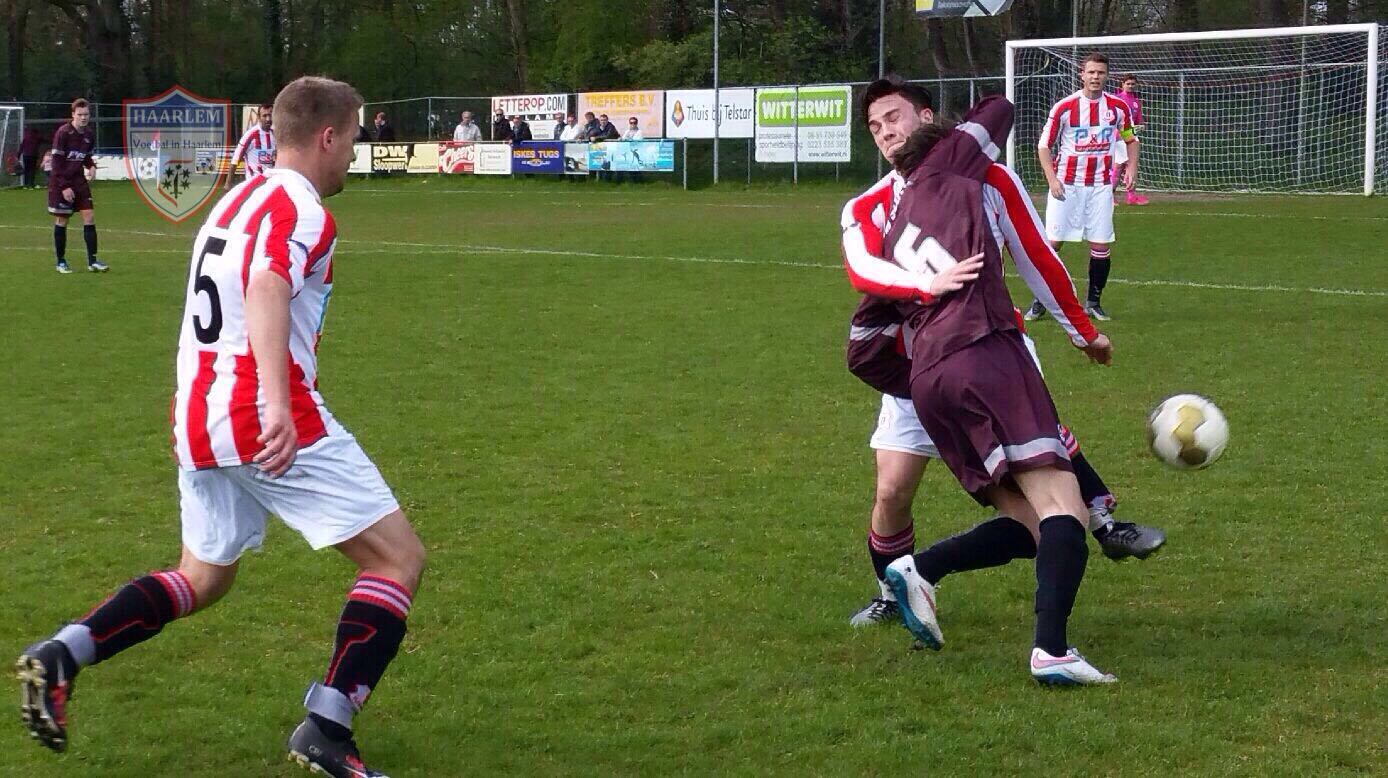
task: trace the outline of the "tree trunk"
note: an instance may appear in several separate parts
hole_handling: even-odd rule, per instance
[[[264,15],[267,34],[269,88],[264,99],[270,99],[269,95],[273,95],[283,82],[284,65],[284,33],[283,29],[284,11],[281,0],[264,0]]]
[[[10,95],[16,100],[24,96],[24,67],[25,39],[28,17],[31,9],[29,0],[12,0],[8,5],[5,19],[7,23],[8,86]]]
[[[964,48],[968,69],[968,74],[972,77],[977,77],[980,73],[978,57],[981,50],[973,18],[966,18],[962,19]]]
[[[506,0],[515,72],[518,88],[523,90],[528,88],[528,42],[526,30],[524,0]]]
[[[1271,27],[1289,26],[1291,21],[1286,0],[1256,0],[1257,20],[1260,26]]]
[[[931,57],[937,76],[943,77],[952,73],[954,69],[950,56],[942,20],[938,17],[927,17],[926,23],[929,39],[929,49]]]
[[[1173,32],[1182,31],[1194,31],[1199,29],[1199,0],[1174,0],[1171,7],[1169,30]]]
[[[1349,22],[1349,4],[1348,0],[1327,0],[1326,5],[1326,24],[1342,24]]]
[[[62,11],[82,33],[87,54],[95,64],[97,81],[95,97],[99,102],[118,102],[131,96],[133,59],[131,55],[131,26],[122,0],[47,0],[50,4]]]

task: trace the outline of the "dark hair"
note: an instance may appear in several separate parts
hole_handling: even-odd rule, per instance
[[[1101,53],[1094,52],[1087,55],[1081,62],[1081,69],[1086,64],[1092,62],[1104,64],[1107,68],[1109,64],[1109,60],[1107,56]]]
[[[909,83],[897,75],[891,74],[873,81],[867,86],[861,101],[861,113],[865,127],[868,121],[868,110],[872,104],[878,100],[891,95],[899,95],[911,103],[917,111],[925,109],[934,109],[933,100],[929,91],[918,85]]]
[[[273,111],[273,102],[264,102],[259,105],[259,109],[270,109]]]
[[[1139,80],[1135,74],[1124,74],[1118,79],[1118,83],[1121,84],[1131,80],[1131,81],[1138,82]]]
[[[71,102],[70,113],[74,112],[81,108],[89,108],[89,102],[83,98],[77,98]]]
[[[946,121],[937,121],[923,124],[911,133],[891,161],[895,169],[904,175],[909,173],[919,166],[937,143],[949,134],[954,125]]]

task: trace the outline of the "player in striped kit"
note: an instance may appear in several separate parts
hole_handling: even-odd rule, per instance
[[[291,759],[332,776],[381,776],[363,766],[352,738],[352,722],[400,647],[425,551],[377,468],[326,408],[317,388],[316,349],[332,284],[336,226],[319,200],[342,190],[351,159],[361,97],[349,84],[307,76],[287,85],[276,99],[282,146],[278,167],[239,185],[213,208],[194,242],[177,361],[177,388],[171,413],[181,506],[182,556],[176,569],[152,573],[131,581],[85,616],[25,650],[17,663],[24,723],[41,743],[59,752],[67,746],[67,706],[77,672],[158,634],[166,624],[212,605],[232,588],[242,553],[260,547],[268,515],[274,513],[317,549],[333,546],[360,569],[338,620],[335,645],[322,683],[311,683],[304,702],[308,714],[288,740]]]
[[[259,121],[248,129],[237,144],[229,164],[229,173],[234,172],[238,162],[244,161],[244,177],[247,181],[274,166],[276,155],[275,139],[273,129],[273,105],[263,103],[258,110]],[[231,174],[226,177],[226,188],[231,188]]]
[[[1111,319],[1101,306],[1101,296],[1110,272],[1110,245],[1114,242],[1113,209],[1113,147],[1117,141],[1126,144],[1128,160],[1123,180],[1126,187],[1135,180],[1138,161],[1138,146],[1127,103],[1103,91],[1108,77],[1108,59],[1097,52],[1086,57],[1079,66],[1082,89],[1056,103],[1050,111],[1038,143],[1038,157],[1049,186],[1046,213],[1046,234],[1053,247],[1068,241],[1087,241],[1090,249],[1089,282],[1084,312],[1101,322]],[[1045,306],[1035,299],[1025,317],[1030,321],[1046,314]],[[1059,156],[1053,159],[1051,148],[1059,144]]]
[[[897,303],[868,295],[854,314],[848,347],[849,370],[883,394],[878,424],[870,442],[876,461],[876,488],[868,535],[869,554],[881,591],[850,620],[855,627],[897,619],[897,603],[883,580],[886,566],[900,556],[915,551],[912,503],[930,458],[938,458],[938,451],[916,415],[907,384],[910,368],[903,320]],[[1090,514],[1090,527],[1106,556],[1112,559],[1144,558],[1157,550],[1166,540],[1161,530],[1113,519],[1115,499],[1067,430],[1061,430]],[[881,153],[889,161],[913,130],[934,118],[930,94],[922,88],[891,77],[870,84],[863,97],[863,118]],[[1001,165],[994,165],[985,194],[993,221],[995,239],[1012,254],[1028,259],[1034,267],[1055,256],[1042,237],[1036,214],[1015,175]],[[906,180],[894,171],[845,206],[842,219],[844,255],[850,272],[856,259],[867,261],[881,257],[883,237]],[[960,128],[986,140],[990,130],[989,111],[981,105]],[[997,145],[989,140],[981,144],[990,158],[997,158]]]

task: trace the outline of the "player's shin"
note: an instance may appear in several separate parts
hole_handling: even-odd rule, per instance
[[[193,611],[196,606],[196,597],[187,579],[179,571],[165,571],[144,576],[128,583],[78,622],[66,626],[55,635],[55,639],[64,644],[79,668],[100,662],[159,633],[166,624]]]
[[[1116,502],[1111,492],[1084,455],[1076,449],[1071,455],[1071,462],[1083,499],[1088,507],[1091,520],[1089,525],[1090,531],[1098,535],[1108,530],[1114,522],[1111,511]]]
[[[1107,245],[1100,248],[1091,245],[1090,251],[1089,272],[1089,284],[1087,296],[1088,304],[1096,306],[1100,304],[1102,293],[1106,285],[1110,271],[1110,250]]]
[[[1037,548],[1030,531],[1025,526],[1011,518],[1000,516],[975,526],[967,531],[939,541],[915,555],[916,567],[921,576],[934,586],[948,574],[1001,566],[1015,559],[1036,557]]]
[[[1055,515],[1043,519],[1040,524],[1036,555],[1035,634],[1035,645],[1052,656],[1064,656],[1069,648],[1066,638],[1066,625],[1084,575],[1088,553],[1084,527],[1076,517],[1068,515]]]
[[[380,576],[362,574],[356,579],[338,623],[334,652],[323,683],[311,686],[305,702],[310,717],[329,736],[339,740],[350,738],[353,715],[361,709],[397,653],[406,631],[406,619],[412,603],[412,593],[403,585]]]
[[[89,263],[97,259],[98,253],[98,246],[97,233],[95,224],[85,224],[83,227],[83,236],[86,248],[87,255],[87,259]]]
[[[67,238],[67,231],[65,225],[60,225],[54,224],[53,238],[56,262],[64,262],[65,258]]]

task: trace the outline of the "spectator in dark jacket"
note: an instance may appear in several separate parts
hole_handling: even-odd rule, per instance
[[[579,140],[586,141],[596,139],[599,129],[599,124],[595,116],[592,112],[586,112],[583,117],[583,126],[579,136]]]
[[[376,114],[374,125],[374,140],[377,142],[395,142],[396,138],[394,128],[388,123],[384,112],[380,112]]]
[[[36,187],[35,180],[41,154],[42,137],[40,133],[34,124],[26,123],[19,147],[19,157],[22,168],[22,187]]]
[[[512,138],[512,131],[506,117],[502,111],[498,110],[495,113],[492,124],[492,141],[510,141]]]
[[[520,116],[513,116],[511,119],[510,129],[512,143],[518,143],[527,142],[533,140],[533,135],[529,124]]]
[[[591,140],[615,140],[620,139],[621,135],[617,128],[610,121],[608,115],[604,114],[599,116],[597,132],[591,136]]]

